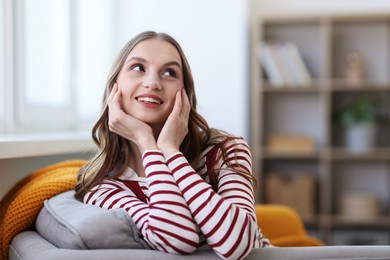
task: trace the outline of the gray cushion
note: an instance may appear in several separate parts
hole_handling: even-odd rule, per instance
[[[124,209],[109,210],[103,209],[96,206],[84,204],[78,201],[74,198],[74,191],[67,191],[56,196],[44,202],[44,206],[37,217],[36,224],[37,231],[47,240],[59,248],[74,249],[107,249],[120,248],[143,249],[150,249],[147,243],[141,238],[141,235],[134,223]]]
[[[191,254],[181,255],[162,252],[157,250],[135,249],[92,249],[88,250],[66,249],[57,248],[42,237],[41,235],[34,231],[24,231],[15,236],[9,249],[9,256],[8,260],[87,260],[167,260],[222,260],[211,250],[198,250]],[[258,250],[257,255],[261,254]],[[252,258],[257,260],[259,258]]]

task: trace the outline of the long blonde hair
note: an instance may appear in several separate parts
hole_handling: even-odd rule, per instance
[[[150,39],[160,39],[170,43],[176,48],[180,56],[183,69],[183,80],[185,90],[189,98],[191,108],[189,116],[188,133],[180,146],[180,150],[192,166],[196,165],[202,151],[207,147],[211,145],[218,145],[219,142],[227,137],[226,134],[209,127],[206,121],[196,110],[197,103],[194,86],[194,82],[189,64],[182,49],[176,40],[170,36],[164,33],[158,33],[151,31],[147,31],[137,35],[126,44],[121,50],[114,61],[108,76],[102,103],[102,112],[92,130],[92,138],[98,148],[98,152],[95,156],[81,171],[75,189],[77,199],[82,200],[83,196],[96,185],[101,184],[104,179],[108,177],[114,178],[119,176],[124,173],[130,163],[132,156],[132,151],[128,140],[109,130],[108,121],[108,109],[107,100],[120,71],[123,66],[126,59],[135,46],[141,42]],[[221,147],[224,155],[225,149]]]

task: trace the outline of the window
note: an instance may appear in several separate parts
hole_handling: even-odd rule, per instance
[[[77,39],[78,52],[76,56],[76,60],[78,76],[76,82],[76,90],[79,90],[76,103],[79,119],[83,121],[91,118],[96,119],[97,114],[100,110],[104,86],[112,61],[116,52],[114,45],[116,33],[114,23],[114,7],[111,0],[100,1],[100,4],[96,5],[97,0],[85,0],[81,1],[77,1],[78,9],[80,14],[78,22]],[[93,12],[91,12],[91,6],[93,6]]]
[[[5,130],[5,101],[4,103],[5,98],[5,91],[4,66],[4,62],[5,58],[4,51],[4,41],[5,41],[4,37],[5,33],[4,20],[5,16],[4,18],[3,16],[5,12],[4,9],[4,4],[0,4],[0,132]]]
[[[7,45],[3,54],[11,51],[13,59],[5,59],[6,64],[0,68],[2,73],[7,73],[5,78],[10,77],[11,84],[4,84],[0,91],[1,96],[0,119],[3,127],[0,131],[7,132],[58,131],[89,129],[99,113],[101,100],[105,82],[114,51],[114,5],[112,0],[85,0],[81,1],[69,0],[21,0],[15,1],[7,0],[13,15],[12,23],[7,27],[11,30],[4,30],[1,37],[10,37],[12,42],[13,50],[7,50]],[[4,68],[9,66],[14,67],[13,71],[4,72]],[[3,22],[6,17],[1,17]]]

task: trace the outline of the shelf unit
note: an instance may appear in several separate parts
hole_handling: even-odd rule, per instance
[[[336,236],[341,232],[355,238],[366,229],[370,232],[386,232],[387,240],[373,240],[373,244],[390,243],[390,130],[389,124],[384,124],[379,127],[377,144],[374,149],[363,153],[351,153],[345,146],[343,140],[343,130],[332,122],[332,111],[346,101],[363,92],[378,97],[381,101],[381,112],[390,122],[390,14],[374,15],[340,15],[316,17],[262,17],[252,24],[251,33],[250,139],[253,159],[253,172],[259,184],[256,196],[258,202],[266,203],[266,177],[273,172],[282,172],[292,177],[300,172],[310,172],[316,181],[315,204],[315,214],[311,216],[302,216],[306,225],[313,233],[328,244],[349,243]],[[269,40],[280,42],[292,42],[297,46],[313,79],[312,83],[307,86],[292,85],[275,87],[269,83],[259,61],[258,45]],[[349,219],[340,215],[340,198],[344,192],[362,192],[375,195],[380,203],[380,216],[369,219]],[[267,138],[274,133],[310,136],[315,144],[315,150],[302,153],[278,153],[267,148]],[[361,56],[365,64],[363,78],[360,82],[352,85],[345,80],[345,57],[349,51],[357,51]],[[360,242],[351,239],[351,245]]]

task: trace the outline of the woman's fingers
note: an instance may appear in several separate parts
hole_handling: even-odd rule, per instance
[[[172,112],[173,115],[177,115],[179,116],[181,112],[182,102],[181,91],[179,91],[176,93],[174,106]]]
[[[171,114],[179,116],[181,118],[188,118],[189,113],[191,108],[190,105],[188,97],[184,89],[183,87],[183,89],[178,91],[176,94],[175,103],[174,107]]]
[[[110,104],[113,99],[115,95],[118,90],[118,86],[117,83],[114,83],[114,85],[112,89],[108,98],[107,103]]]
[[[120,109],[121,110],[120,100],[122,95],[122,93],[121,89],[118,89],[114,96],[113,100],[113,104],[116,109]]]
[[[117,83],[115,83],[108,99],[108,105],[111,110],[121,111],[122,109],[121,110],[120,100],[122,93],[121,89],[119,89]]]
[[[181,113],[182,111],[182,116],[186,116],[188,118],[191,108],[188,96],[183,88],[181,91],[181,100],[182,105]]]
[[[109,128],[110,130],[119,134],[123,127],[122,126],[124,118],[124,114],[120,104],[121,91],[118,87],[117,83],[115,83],[108,99],[109,115]]]

